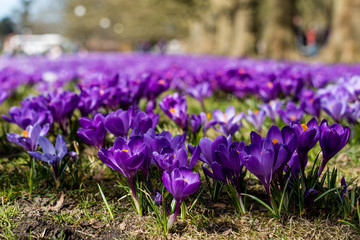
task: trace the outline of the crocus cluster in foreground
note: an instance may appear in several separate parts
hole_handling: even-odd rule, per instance
[[[0,80],[0,104],[6,104],[14,98],[15,89],[22,84],[33,84],[43,94],[25,97],[18,106],[10,107],[7,115],[1,115],[5,121],[18,125],[18,133],[7,133],[7,140],[25,149],[31,157],[38,159],[50,166],[57,186],[67,164],[62,164],[67,155],[74,156],[65,143],[84,143],[91,146],[79,145],[80,150],[93,146],[98,152],[99,160],[122,175],[129,183],[129,192],[138,213],[142,214],[142,186],[146,186],[156,198],[155,203],[163,207],[164,194],[157,189],[167,190],[174,197],[176,205],[173,214],[167,209],[161,209],[167,215],[167,227],[172,227],[183,204],[190,195],[198,191],[201,183],[197,165],[199,159],[206,179],[227,189],[244,213],[246,206],[242,199],[246,191],[244,178],[250,171],[264,187],[272,205],[272,191],[286,192],[294,186],[285,187],[287,182],[293,184],[301,180],[305,188],[301,194],[306,204],[313,204],[320,191],[306,184],[306,169],[311,151],[319,144],[322,154],[317,156],[322,160],[316,175],[320,178],[327,164],[347,143],[350,137],[350,127],[355,128],[360,116],[360,71],[358,66],[339,65],[335,66],[262,60],[211,57],[138,55],[134,54],[101,54],[91,53],[85,57],[69,56],[50,61],[44,58],[32,59],[1,59]],[[235,97],[242,101],[250,97],[245,103],[250,107],[242,112],[233,106],[217,104],[218,109],[206,103],[210,96],[225,96],[226,101]],[[348,189],[344,178],[342,184],[342,198],[346,197]],[[256,130],[250,133],[249,138],[243,134],[243,126]],[[74,80],[74,90],[70,91],[61,88]],[[195,99],[194,106],[188,106],[186,100],[187,94]],[[324,119],[320,121],[323,114],[337,122],[331,125]],[[160,130],[173,128],[176,124],[180,134]],[[202,111],[187,112],[196,105]],[[163,113],[160,124],[157,105]],[[307,124],[302,121],[309,116],[313,117]],[[168,89],[171,93],[159,98]],[[345,120],[351,127],[341,125]],[[236,140],[250,138],[249,142]],[[170,125],[165,119],[175,122]],[[51,143],[56,137],[55,146]],[[155,179],[159,174],[162,179]],[[216,135],[214,139],[206,138]]]

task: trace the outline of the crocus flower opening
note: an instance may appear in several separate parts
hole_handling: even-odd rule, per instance
[[[267,116],[271,119],[271,120],[275,125],[276,119],[276,118],[278,115],[279,109],[280,111],[283,105],[283,102],[278,100],[271,100],[269,103],[265,104],[263,104],[259,105],[259,108],[264,111],[265,111]]]
[[[162,110],[166,115],[174,121],[175,121],[177,125],[185,131],[187,130],[188,124],[187,106],[185,94],[179,95],[179,93],[175,93],[172,95],[166,95],[159,103],[159,105]]]
[[[297,147],[296,147],[300,164],[300,168],[301,170],[303,175],[304,175],[307,162],[307,156],[309,151],[315,146],[319,139],[320,135],[320,130],[317,124],[316,118],[312,118],[307,124],[300,124],[300,122],[294,122],[290,124],[290,126],[294,131],[297,137]]]
[[[323,156],[323,160],[317,175],[320,176],[322,172],[328,161],[344,147],[348,141],[350,136],[350,131],[349,127],[343,127],[339,124],[335,123],[329,126],[327,120],[323,119],[320,125],[320,136],[319,141]]]
[[[27,130],[23,131],[22,136],[18,135],[19,134],[11,133],[7,134],[7,138],[9,141],[14,143],[24,148],[25,150],[30,151],[36,151],[36,149],[38,145],[38,140],[39,136],[45,136],[47,133],[49,129],[49,124],[46,124],[41,128],[39,124],[35,124],[34,126],[29,125],[26,129]]]
[[[146,147],[144,143],[144,138],[140,136],[133,136],[127,141],[121,137],[116,139],[113,146],[108,149],[103,148],[99,150],[98,155],[101,161],[111,168],[117,171],[125,176],[130,184],[132,197],[134,201],[138,214],[141,214],[140,205],[139,201],[137,197],[134,182],[134,177],[136,173],[142,164],[145,158],[146,152]]]
[[[58,167],[60,164],[65,155],[68,153],[66,143],[63,137],[59,134],[56,139],[55,148],[52,144],[46,137],[40,136],[38,139],[39,144],[42,149],[43,153],[32,151],[28,151],[29,155],[35,158],[45,162],[47,163],[53,168],[55,180],[58,188],[59,184],[59,179],[60,175]]]
[[[288,102],[284,110],[279,110],[279,114],[282,119],[286,124],[290,124],[291,122],[300,121],[302,120],[304,113],[300,106],[298,108],[294,102]]]
[[[323,97],[321,100],[321,105],[325,112],[332,117],[335,121],[339,123],[344,116],[346,112],[348,100],[348,97],[340,97],[329,96],[327,97]]]
[[[253,110],[255,111],[248,110],[248,115],[245,116],[245,119],[253,125],[260,134],[261,130],[261,126],[263,125],[266,115],[266,112],[263,110]]]
[[[276,126],[272,126],[269,130],[266,137],[264,138],[254,132],[251,133],[251,144],[245,147],[244,149],[247,155],[243,159],[243,163],[247,169],[257,177],[264,186],[270,198],[270,186],[274,173],[282,173],[283,170],[286,164],[290,159],[294,152],[297,144],[297,139],[294,130],[287,126],[286,126],[281,130]],[[278,179],[280,182],[282,179]]]
[[[229,106],[224,113],[217,109],[213,111],[213,117],[216,123],[219,124],[219,129],[215,128],[215,131],[216,130],[227,136],[232,135],[237,131],[238,131],[241,126],[240,120],[243,118],[243,113],[241,113],[236,115],[235,109],[233,106]]]
[[[165,170],[162,176],[162,180],[166,189],[172,194],[176,202],[176,206],[174,212],[170,217],[168,221],[168,228],[172,228],[171,227],[175,221],[180,209],[181,203],[188,197],[199,189],[201,183],[200,181],[199,174],[191,171],[191,170],[183,168],[175,168],[170,172]]]
[[[90,119],[85,117],[80,117],[79,122],[81,127],[78,129],[77,134],[80,139],[81,140],[87,144],[95,146],[96,148],[100,148],[103,146],[106,133],[104,126],[104,122],[105,118],[104,117],[101,113],[97,113],[93,118],[94,119]]]

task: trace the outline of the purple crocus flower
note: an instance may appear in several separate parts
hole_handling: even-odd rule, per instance
[[[265,111],[267,115],[275,125],[276,122],[276,118],[278,115],[279,109],[280,111],[283,105],[283,102],[278,100],[271,100],[269,103],[265,104],[263,104],[259,105],[259,108],[264,111]]]
[[[297,140],[296,135],[293,129],[287,126],[283,127],[281,130],[276,126],[272,126],[269,130],[266,137],[264,138],[254,132],[251,133],[251,144],[245,147],[244,149],[247,154],[242,161],[245,167],[257,177],[264,186],[269,196],[270,196],[270,186],[274,173],[282,173],[282,172],[286,164],[290,159],[294,152],[297,144]],[[277,179],[280,181],[283,179]]]
[[[300,95],[301,103],[300,105],[303,110],[308,113],[318,118],[320,117],[320,113],[321,107],[320,97],[314,95],[316,94],[311,90],[306,89],[304,89],[301,93]]]
[[[217,124],[219,124],[220,128],[220,129],[215,128],[217,129],[216,130],[222,133],[227,136],[232,135],[237,131],[238,131],[241,126],[241,122],[239,125],[238,123],[243,117],[243,113],[242,113],[235,115],[235,109],[233,106],[229,106],[224,113],[217,109],[213,111],[213,117]]]
[[[52,124],[53,120],[52,114],[47,108],[48,100],[40,95],[40,96],[32,98],[31,97],[21,101],[21,107],[16,106],[11,108],[8,112],[10,116],[2,115],[3,119],[9,122],[14,123],[21,127],[21,128],[25,130],[27,126],[31,125],[33,126],[37,123],[43,126],[47,123]]]
[[[346,183],[344,175],[341,180],[342,194],[341,192],[342,201],[344,201],[344,195],[347,196],[348,192],[347,188],[348,188],[347,184]]]
[[[254,112],[250,110],[248,110],[248,115],[245,115],[245,119],[252,124],[256,128],[258,132],[261,132],[261,127],[263,124],[266,116],[266,112],[263,110],[254,110]]]
[[[360,118],[360,102],[356,102],[352,104],[350,104],[348,105],[345,113],[345,117],[347,121],[351,124],[353,124],[357,123],[359,118]]]
[[[291,122],[298,121],[300,122],[302,119],[304,114],[303,110],[299,107],[298,108],[294,102],[288,102],[286,105],[285,110],[279,110],[279,114],[284,122],[287,124],[290,124]]]
[[[60,175],[58,167],[62,160],[64,156],[68,153],[66,143],[63,137],[59,134],[58,135],[56,139],[55,148],[53,145],[46,137],[41,136],[38,138],[38,142],[40,146],[42,149],[43,153],[32,151],[28,151],[29,155],[35,158],[45,162],[52,166],[54,173],[56,183],[57,187],[58,187],[60,183],[58,182]]]
[[[0,91],[0,105],[7,99],[9,95],[7,91],[1,90]]]
[[[178,126],[184,130],[187,130],[188,119],[187,110],[187,106],[185,94],[179,95],[179,93],[175,93],[172,95],[166,95],[159,103],[160,108],[164,111],[164,113],[174,121],[175,121]]]
[[[92,120],[86,117],[83,117],[79,118],[79,122],[81,127],[78,129],[77,134],[81,141],[85,142],[87,144],[94,146],[99,149],[103,146],[106,133],[104,126],[104,122],[105,118],[101,113],[96,113]]]
[[[115,141],[113,146],[108,149],[103,148],[99,150],[98,155],[101,161],[111,168],[115,170],[124,175],[127,179],[130,185],[131,189],[131,193],[135,203],[136,208],[138,213],[141,214],[140,209],[139,201],[137,197],[134,182],[134,177],[136,173],[142,164],[145,158],[146,152],[146,147],[144,143],[144,138],[140,136],[133,136],[127,141],[122,138],[117,138]]]
[[[190,121],[191,131],[193,134],[197,134],[200,130],[202,126],[205,122],[206,121],[206,117],[205,113],[201,112],[203,113],[198,114],[200,115],[191,114]]]
[[[212,92],[210,84],[207,82],[203,82],[187,89],[187,93],[192,97],[200,101],[201,102],[203,102],[204,98],[209,97],[212,95]]]
[[[345,115],[347,107],[348,99],[347,97],[339,97],[330,96],[326,97],[323,97],[321,100],[321,105],[325,112],[333,118],[335,122],[340,122],[344,115]]]
[[[302,172],[303,176],[304,176],[307,159],[308,152],[315,146],[319,139],[320,135],[320,131],[315,118],[313,118],[306,124],[301,124],[298,122],[292,122],[290,125],[291,128],[293,128],[297,136],[297,151],[300,163],[300,168]]]
[[[146,113],[138,110],[134,110],[132,111],[131,124],[131,128],[136,129],[143,133],[145,133],[151,128],[155,128],[158,123],[159,119],[159,114],[155,114],[152,112],[150,112]]]
[[[200,141],[200,148],[202,154],[200,160],[207,164],[203,166],[203,168],[205,173],[212,178],[222,181],[226,183],[227,179],[231,181],[234,176],[236,183],[239,179],[239,178],[243,172],[243,166],[242,159],[245,153],[243,152],[245,145],[244,141],[240,143],[235,141],[233,143],[231,136],[227,137],[223,136],[219,136],[212,141],[207,138],[202,138]],[[207,166],[211,168],[212,172],[207,168]]]
[[[49,129],[49,124],[45,124],[42,129],[39,124],[35,124],[34,126],[29,125],[22,133],[23,136],[17,135],[19,134],[11,133],[7,134],[7,138],[9,141],[14,143],[22,147],[28,151],[36,151],[36,149],[38,145],[38,140],[39,136],[45,136],[47,133]]]
[[[191,169],[194,167],[200,156],[200,149],[196,146],[188,164],[188,157],[185,145],[186,133],[182,135],[176,135],[174,138],[169,132],[163,131],[162,133],[155,137],[151,145],[153,150],[152,155],[154,161],[161,171],[171,171],[176,168],[186,168]]]
[[[181,204],[187,197],[196,192],[199,188],[201,183],[200,181],[199,174],[191,171],[191,170],[183,168],[176,168],[171,171],[164,171],[162,176],[162,180],[166,189],[172,194],[176,202],[175,212],[170,217],[168,221],[168,228],[172,228],[171,227],[175,221],[180,209]]]
[[[104,122],[105,128],[106,130],[115,135],[115,137],[127,137],[129,130],[131,126],[131,111],[125,111],[121,109],[117,110],[117,111],[109,113],[106,117]]]
[[[323,159],[322,163],[318,172],[318,176],[320,176],[324,168],[328,161],[344,147],[348,141],[350,136],[350,131],[349,127],[343,127],[339,124],[335,123],[330,126],[328,124],[327,120],[325,119],[321,121],[320,128],[320,136],[319,141],[320,145],[323,155]]]
[[[48,97],[50,100],[48,107],[52,114],[54,121],[56,121],[64,131],[66,131],[68,122],[72,115],[74,110],[78,107],[79,100],[79,96],[76,93],[68,91],[63,91],[65,92],[58,93],[56,92],[50,93]]]
[[[207,82],[203,82],[187,89],[187,93],[191,96],[199,101],[201,105],[203,111],[206,112],[205,106],[204,104],[204,100],[206,97],[210,97],[212,94],[211,85]]]
[[[101,106],[105,99],[109,96],[110,92],[110,91],[106,90],[104,86],[93,86],[95,87],[87,88],[81,88],[81,92],[79,96],[80,100],[79,101],[78,107],[80,111],[82,116],[86,116],[91,113],[95,111]]]

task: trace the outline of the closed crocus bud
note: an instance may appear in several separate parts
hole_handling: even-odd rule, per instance
[[[127,137],[130,128],[131,120],[131,114],[130,112],[120,109],[116,111],[109,113],[106,117],[104,122],[105,128],[108,131],[113,134],[117,137]]]
[[[343,127],[339,124],[336,123],[329,126],[327,120],[323,119],[320,125],[320,137],[319,141],[320,145],[323,155],[323,159],[322,163],[318,172],[318,176],[320,176],[324,168],[328,161],[344,147],[348,141],[350,136],[350,131],[349,127]]]

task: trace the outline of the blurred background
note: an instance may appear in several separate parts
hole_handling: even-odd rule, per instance
[[[126,0],[0,0],[0,41],[2,54],[10,56],[21,54],[31,55],[38,54],[49,54],[55,57],[65,52],[98,51],[130,51],[174,54],[183,53],[208,54],[224,55],[240,57],[249,56],[253,57],[304,60],[354,62],[359,60],[360,40],[360,0],[140,0],[136,1]]]

